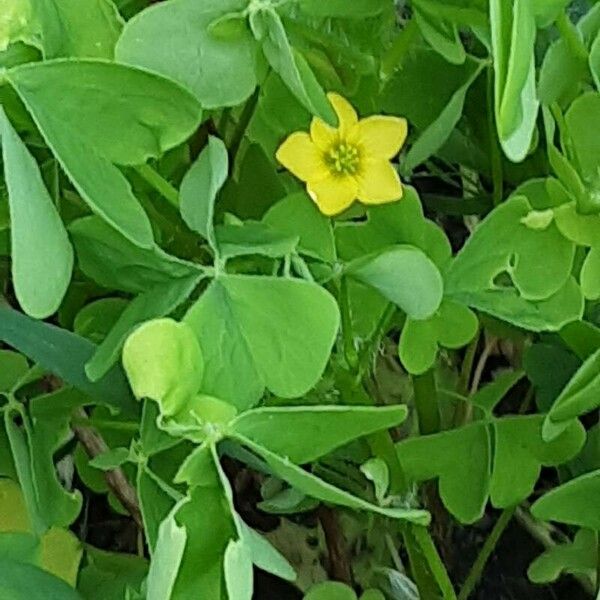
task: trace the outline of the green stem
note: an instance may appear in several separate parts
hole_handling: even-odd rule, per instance
[[[441,423],[437,395],[437,389],[433,369],[421,375],[413,377],[413,383],[415,399],[415,404],[418,416],[419,427],[419,431],[422,436],[439,432],[441,427]]]
[[[389,329],[392,320],[397,310],[395,304],[389,303],[382,315],[369,341],[362,350],[359,356],[359,374],[361,378],[367,373],[372,359],[372,355],[377,351],[383,337]]]
[[[154,168],[147,164],[146,164],[135,167],[136,172],[151,186],[163,196],[171,205],[177,209],[179,209],[179,194],[176,188],[159,174]]]
[[[498,206],[502,202],[504,193],[503,185],[503,170],[501,149],[498,141],[498,137],[496,125],[494,91],[494,73],[493,68],[491,65],[488,69],[488,125],[490,149],[490,157],[492,174],[493,194],[492,192],[494,206]]]
[[[467,600],[475,589],[480,580],[488,561],[515,512],[515,507],[504,509],[494,526],[490,534],[487,538],[469,573],[467,578],[464,583],[458,596],[458,600]]]
[[[412,532],[424,555],[441,592],[444,600],[456,600],[457,597],[446,569],[434,543],[427,529],[419,526],[413,526]]]
[[[76,418],[72,418],[72,424],[76,426],[93,427],[102,430],[118,431],[136,433],[139,431],[139,423],[130,421],[126,422],[118,421],[112,421],[104,419],[97,419],[93,418],[80,419]]]
[[[258,87],[251,97],[247,100],[245,104],[230,142],[229,149],[232,164],[235,164],[238,153],[245,134],[258,103],[259,95],[259,89]]]
[[[359,364],[359,357],[355,346],[352,328],[352,322],[347,280],[342,276],[340,283],[340,304],[341,318],[342,334],[344,353],[348,365],[352,371],[357,371]]]
[[[589,56],[587,48],[583,42],[577,29],[566,12],[561,12],[555,22],[555,23],[561,37],[565,42],[574,56],[583,61],[587,64]]]

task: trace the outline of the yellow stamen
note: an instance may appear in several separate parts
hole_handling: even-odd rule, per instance
[[[355,175],[359,169],[360,161],[360,152],[358,148],[352,145],[342,142],[338,142],[329,149],[325,154],[325,161],[333,175]]]

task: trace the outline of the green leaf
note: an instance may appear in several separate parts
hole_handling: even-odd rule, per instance
[[[203,352],[206,366],[201,391],[227,401],[242,409],[255,404],[266,388],[284,398],[300,397],[316,384],[326,366],[339,327],[339,312],[334,298],[318,285],[299,280],[235,275],[223,275],[216,279],[187,314],[184,320],[195,332]]]
[[[456,429],[432,435],[409,439],[397,444],[398,456],[407,475],[413,481],[419,482],[439,478],[439,494],[447,509],[462,523],[473,523],[483,515],[489,495],[495,508],[507,508],[518,504],[532,493],[542,466],[557,466],[573,458],[581,449],[585,440],[585,431],[579,423],[573,424],[563,435],[552,442],[545,442],[542,437],[543,415],[527,415],[493,419],[488,423],[482,421]]]
[[[38,165],[12,127],[4,112],[0,107],[0,121],[5,179],[8,190],[11,226],[11,251],[13,283],[17,298],[24,311],[35,318],[45,318],[56,312],[70,283],[73,264],[73,250],[58,212],[43,182]]]
[[[402,163],[402,169],[406,172],[410,172],[437,152],[448,139],[462,116],[467,93],[484,68],[483,63],[475,66],[473,72],[465,82],[455,90],[448,103],[439,115],[419,136],[412,145]]]
[[[600,215],[594,214],[587,215],[578,212],[576,203],[572,202],[560,206],[554,209],[555,220],[558,228],[563,236],[579,245],[600,248]]]
[[[249,547],[242,540],[230,540],[224,554],[224,574],[226,587],[229,598],[237,600],[251,600],[253,593],[253,570],[252,555]]]
[[[142,325],[127,338],[123,348],[123,364],[133,391],[137,399],[148,398],[159,403],[162,415],[172,416],[180,412],[199,390],[203,372],[203,361],[202,354],[193,330],[187,323],[180,323],[167,318],[150,321]]]
[[[130,452],[128,448],[119,447],[119,448],[110,449],[103,453],[98,455],[89,461],[89,465],[103,471],[109,471],[118,468],[130,460]]]
[[[209,243],[213,250],[217,249],[213,223],[214,217],[214,206],[217,195],[227,179],[229,162],[227,149],[222,141],[218,138],[209,135],[208,143],[186,174],[182,182],[180,192],[180,208],[181,214],[188,227],[202,235]]]
[[[467,306],[448,300],[444,299],[439,309],[433,316],[426,320],[416,320],[408,318],[402,331],[399,346],[399,355],[402,363],[409,373],[416,375],[423,374],[433,366],[440,346],[452,349],[458,349],[469,343],[475,336],[479,327],[477,316]]]
[[[172,492],[164,482],[146,466],[140,464],[137,475],[136,485],[144,526],[144,532],[151,554],[155,550],[159,534],[160,525],[168,516],[173,509],[180,496],[173,497]]]
[[[589,300],[600,300],[600,248],[594,248],[590,250],[582,267],[580,278],[581,278],[581,286],[584,297]]]
[[[581,293],[571,277],[575,246],[563,237],[553,222],[545,229],[532,229],[523,222],[531,211],[531,205],[524,196],[516,196],[499,206],[480,224],[451,264],[446,273],[445,280],[447,297],[477,308],[521,327],[536,330],[556,330],[568,322],[576,320],[581,313],[582,301]],[[540,253],[544,253],[544,262],[538,260]],[[510,284],[501,280],[510,277]]]
[[[13,387],[17,385],[29,370],[29,365],[27,359],[22,355],[16,352],[1,349],[0,352],[0,393],[7,393],[12,391]]]
[[[81,337],[52,325],[36,321],[9,308],[0,306],[0,339],[15,348],[46,369],[92,398],[96,402],[118,410],[130,410],[134,403],[122,370],[116,366],[97,382],[91,382],[86,376],[84,366],[97,349],[95,345]]]
[[[462,428],[433,435],[411,438],[396,445],[397,453],[403,468],[410,479],[417,482],[439,478],[439,494],[446,508],[462,523],[473,523],[482,517],[488,499],[489,489],[491,442],[487,427],[480,422]]]
[[[251,144],[243,154],[238,174],[229,179],[223,189],[219,202],[219,210],[231,212],[241,219],[261,219],[269,208],[276,202],[284,197],[287,193],[280,176],[272,159],[275,153],[267,155],[258,144]]]
[[[490,419],[493,415],[494,409],[512,388],[524,377],[524,371],[508,371],[499,375],[490,383],[482,387],[468,399],[472,404],[482,410],[485,415]]]
[[[495,421],[495,448],[490,486],[490,495],[493,506],[500,508],[507,508],[516,505],[529,495],[539,477],[542,466],[557,466],[566,462],[578,454],[585,442],[585,431],[579,422],[573,423],[551,442],[545,442],[542,437],[543,415],[532,415],[523,417],[509,417]]]
[[[418,320],[430,318],[439,308],[442,300],[443,292],[443,282],[441,274],[434,263],[418,248],[406,245],[394,247],[372,256],[368,256],[351,262],[346,268],[347,275],[378,290],[383,296],[401,308],[410,317]]]
[[[38,537],[30,533],[9,531],[0,533],[0,561],[6,559],[11,559],[22,563],[26,563],[39,566],[40,550],[40,541]],[[14,510],[14,507],[5,507],[6,511]]]
[[[90,216],[75,220],[69,228],[76,249],[79,266],[88,277],[103,287],[125,291],[138,294],[149,293],[160,285],[168,286],[173,280],[182,279],[188,280],[202,273],[202,268],[166,253],[153,243],[147,248],[141,248],[97,217]]]
[[[536,95],[534,51],[536,32],[535,16],[528,0],[515,0],[508,2],[501,0],[490,0],[490,20],[495,79],[495,114],[500,142],[507,157],[514,162],[522,161],[528,153],[532,141],[539,105]]]
[[[389,0],[355,0],[350,4],[344,0],[329,0],[325,3],[318,0],[299,0],[299,5],[302,11],[311,16],[316,17],[333,17],[354,19],[358,19],[375,16],[392,7],[392,2]]]
[[[391,508],[382,507],[372,504],[367,501],[322,480],[289,461],[286,457],[279,456],[262,446],[239,436],[240,441],[265,460],[274,473],[279,477],[308,495],[325,502],[358,510],[368,511],[395,519],[406,520],[418,524],[425,525],[429,524],[429,515],[426,511],[415,509]]]
[[[239,435],[256,443],[279,455],[288,457],[293,463],[302,464],[312,462],[341,446],[363,436],[399,425],[406,419],[407,411],[405,406],[384,407],[334,406],[260,408],[245,412],[230,424],[230,430],[233,435]]]
[[[298,241],[298,236],[290,235],[279,231],[264,223],[252,221],[246,221],[239,224],[233,224],[217,225],[215,232],[217,240],[218,251],[221,258],[226,259],[242,256],[253,255],[262,255],[271,258],[281,258],[295,252]]]
[[[565,116],[565,120],[572,143],[572,148],[574,155],[574,161],[583,180],[588,183],[597,182],[600,163],[597,154],[600,150],[600,144],[597,138],[591,135],[590,131],[596,123],[600,123],[600,92],[589,92],[578,97],[571,105]]]
[[[100,343],[104,340],[127,306],[128,302],[124,298],[112,297],[107,298],[103,298],[91,302],[78,311],[73,321],[73,331],[78,334],[95,343]]]
[[[148,568],[147,560],[134,555],[107,552],[88,546],[86,552],[86,563],[79,575],[78,590],[86,600],[105,600],[111,598],[125,598],[126,588],[138,589],[146,575]]]
[[[367,479],[373,483],[376,498],[378,503],[382,504],[388,491],[390,482],[390,476],[389,469],[386,462],[382,459],[378,458],[372,458],[361,465],[360,469]]]
[[[356,595],[352,588],[345,584],[340,582],[330,581],[326,581],[312,586],[308,592],[304,597],[303,600],[356,600]]]
[[[50,598],[54,600],[81,600],[81,596],[67,583],[35,566],[4,558],[0,560],[0,578],[2,582],[0,586],[0,599],[5,600],[46,600]]]
[[[243,0],[206,0],[200,4],[194,0],[172,0],[150,7],[140,12],[126,24],[116,49],[116,57],[119,62],[136,65],[161,74],[179,83],[192,91],[205,109],[238,105],[251,95],[257,84],[257,44],[246,27],[238,28],[235,36],[225,39],[210,32],[210,25],[225,15],[242,11],[247,3]],[[170,40],[168,50],[156,43],[161,38]],[[236,76],[222,76],[225,72]]]
[[[182,527],[178,526],[173,515],[172,513],[160,525],[157,540],[149,570],[147,582],[147,600],[162,600],[170,598],[184,553],[187,540],[186,530]]]
[[[38,19],[40,22],[42,43],[45,59],[63,57],[81,57],[113,59],[114,48],[122,29],[123,21],[118,11],[111,0],[43,0],[36,5]]]
[[[584,529],[577,532],[573,541],[555,545],[549,548],[532,562],[527,571],[528,578],[534,583],[541,584],[551,583],[559,579],[562,574],[579,574],[587,576],[592,580],[595,578],[598,561],[598,537],[596,532]]]
[[[176,522],[185,528],[188,540],[173,594],[173,598],[188,598],[198,594],[204,600],[221,600],[225,591],[223,576],[223,556],[230,541],[235,535],[235,526],[225,493],[220,486],[192,488],[188,499],[182,503],[175,513]]]
[[[549,440],[553,439],[563,431],[570,423],[575,418],[591,411],[600,406],[600,349],[588,358],[567,384],[550,409],[544,425],[544,437]]]
[[[126,307],[106,337],[98,347],[93,357],[86,365],[86,372],[91,381],[96,381],[108,372],[113,365],[117,363],[123,345],[130,332],[144,321],[168,315],[188,298],[199,282],[201,275],[197,275],[188,278],[176,279],[164,284],[159,284],[149,291],[138,296]]]
[[[587,528],[596,531],[600,531],[600,504],[596,501],[600,494],[600,469],[574,479],[552,490],[534,503],[531,509],[533,515],[538,519],[563,523]]]
[[[525,196],[515,196],[497,208],[480,224],[459,253],[448,271],[446,281],[449,295],[459,290],[476,289],[500,290],[494,279],[504,273],[508,274],[520,295],[527,300],[544,300],[557,292],[569,279],[574,257],[574,245],[564,239],[554,224],[542,229],[532,229],[523,222],[531,212],[531,205]],[[537,258],[540,251],[546,254],[542,265]]]
[[[288,581],[292,581],[296,580],[297,576],[294,569],[283,555],[271,545],[271,543],[261,535],[238,518],[237,521],[237,527],[241,538],[250,551],[253,563],[260,569]]]
[[[201,119],[201,108],[193,96],[175,83],[146,71],[105,61],[88,59],[39,62],[12,68],[6,76],[28,108],[52,147],[52,132],[60,127],[94,148],[97,154],[110,162],[122,165],[137,165],[157,157],[186,140],[196,129]]]
[[[414,11],[415,19],[424,38],[444,59],[453,64],[461,64],[465,62],[466,57],[466,53],[461,40],[458,28],[455,24],[442,19],[436,11],[425,10],[423,5],[416,2]]]
[[[401,202],[371,207],[368,211],[368,220],[364,223],[348,222],[337,224],[335,231],[336,243],[341,258],[348,261],[385,249],[392,245],[407,244],[419,248],[442,270],[451,259],[452,251],[449,241],[443,230],[432,221],[425,218],[419,197],[415,189],[404,185],[404,195]]]
[[[324,92],[306,60],[290,43],[284,26],[279,16],[273,8],[267,7],[250,13],[250,23],[256,39],[262,42],[263,51],[270,65],[300,102],[310,113],[321,118],[326,122],[334,126],[337,122],[336,115]]]
[[[298,192],[285,197],[270,208],[263,218],[263,222],[290,237],[299,236],[298,251],[302,254],[330,263],[334,262],[336,255],[335,246],[331,221],[320,212],[315,204],[305,192]]]

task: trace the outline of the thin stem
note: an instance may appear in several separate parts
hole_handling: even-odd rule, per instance
[[[441,592],[444,600],[458,600],[447,571],[432,539],[426,528],[418,526],[414,526],[412,532],[424,555]]]
[[[136,172],[151,186],[163,196],[171,205],[177,209],[179,209],[179,194],[176,188],[159,174],[154,168],[147,164],[135,166]]]
[[[483,574],[486,565],[502,535],[512,518],[515,512],[515,507],[504,509],[484,544],[471,569],[464,583],[458,596],[458,600],[467,600],[475,589]]]
[[[435,379],[434,371],[431,369],[422,375],[413,377],[413,384],[415,399],[415,404],[418,416],[419,428],[420,435],[426,435],[439,432],[441,427],[441,422],[437,397],[437,389]]]
[[[492,192],[494,206],[498,206],[502,202],[504,193],[502,155],[498,140],[495,115],[494,100],[494,72],[491,65],[488,69],[488,126],[490,141],[490,158],[492,174],[493,194]]]
[[[139,423],[131,421],[125,422],[105,420],[106,419],[97,419],[92,417],[83,419],[79,418],[72,418],[72,425],[83,426],[91,426],[102,430],[130,432],[135,433],[139,431]]]
[[[574,56],[587,63],[589,54],[587,49],[580,36],[576,28],[565,11],[559,14],[559,15],[555,23],[561,37],[565,42]]]
[[[395,304],[389,303],[382,315],[369,341],[362,350],[359,357],[359,372],[361,379],[368,370],[372,355],[379,346],[383,337],[387,331],[394,316],[397,310]]]
[[[234,164],[238,154],[242,141],[258,103],[259,95],[259,88],[257,88],[251,97],[247,101],[243,109],[232,137],[229,148],[232,164]]]
[[[109,487],[121,503],[127,510],[139,528],[143,530],[143,521],[140,507],[135,488],[129,481],[123,470],[119,467],[105,472],[104,476]],[[92,427],[72,424],[72,429],[78,439],[90,458],[94,458],[108,451],[109,448],[103,438]],[[87,416],[83,408],[79,408],[74,413],[76,420],[86,422]]]
[[[466,350],[464,359],[462,364],[459,382],[459,393],[466,396],[468,394],[472,371],[475,357],[479,343],[480,335],[480,331],[469,345]]]
[[[349,301],[348,286],[346,278],[342,276],[340,283],[340,301],[341,319],[344,353],[347,363],[352,371],[356,371],[359,365],[359,357],[355,346],[352,328],[352,322],[350,305]]]

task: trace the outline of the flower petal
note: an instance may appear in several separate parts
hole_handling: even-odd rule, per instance
[[[358,122],[358,117],[356,112],[350,103],[344,98],[338,94],[334,93],[328,93],[327,96],[333,107],[338,117],[339,123],[339,127],[338,127],[341,137],[345,136]]]
[[[325,176],[327,172],[325,163],[323,162],[321,153],[317,147],[312,141],[308,133],[302,132],[297,132],[290,135],[282,144],[276,153],[276,157],[279,162],[297,177],[304,181],[321,178]]]
[[[330,176],[320,181],[310,181],[307,187],[308,192],[319,208],[322,213],[328,216],[332,216],[341,213],[351,205],[357,197],[358,185],[357,181],[353,177],[347,176],[343,177],[330,175]]]
[[[310,131],[312,140],[321,151],[326,152],[334,145],[338,137],[339,137],[338,130],[330,126],[321,119],[317,117],[313,117],[311,124],[311,128]]]
[[[358,199],[365,204],[381,204],[401,199],[403,193],[401,181],[397,172],[389,161],[382,159],[371,159],[364,162],[361,174],[358,178]]]
[[[408,127],[406,119],[397,117],[385,116],[374,116],[363,119],[357,125],[360,142],[363,146],[368,154],[387,159],[393,158],[400,150],[406,139],[407,135]]]

